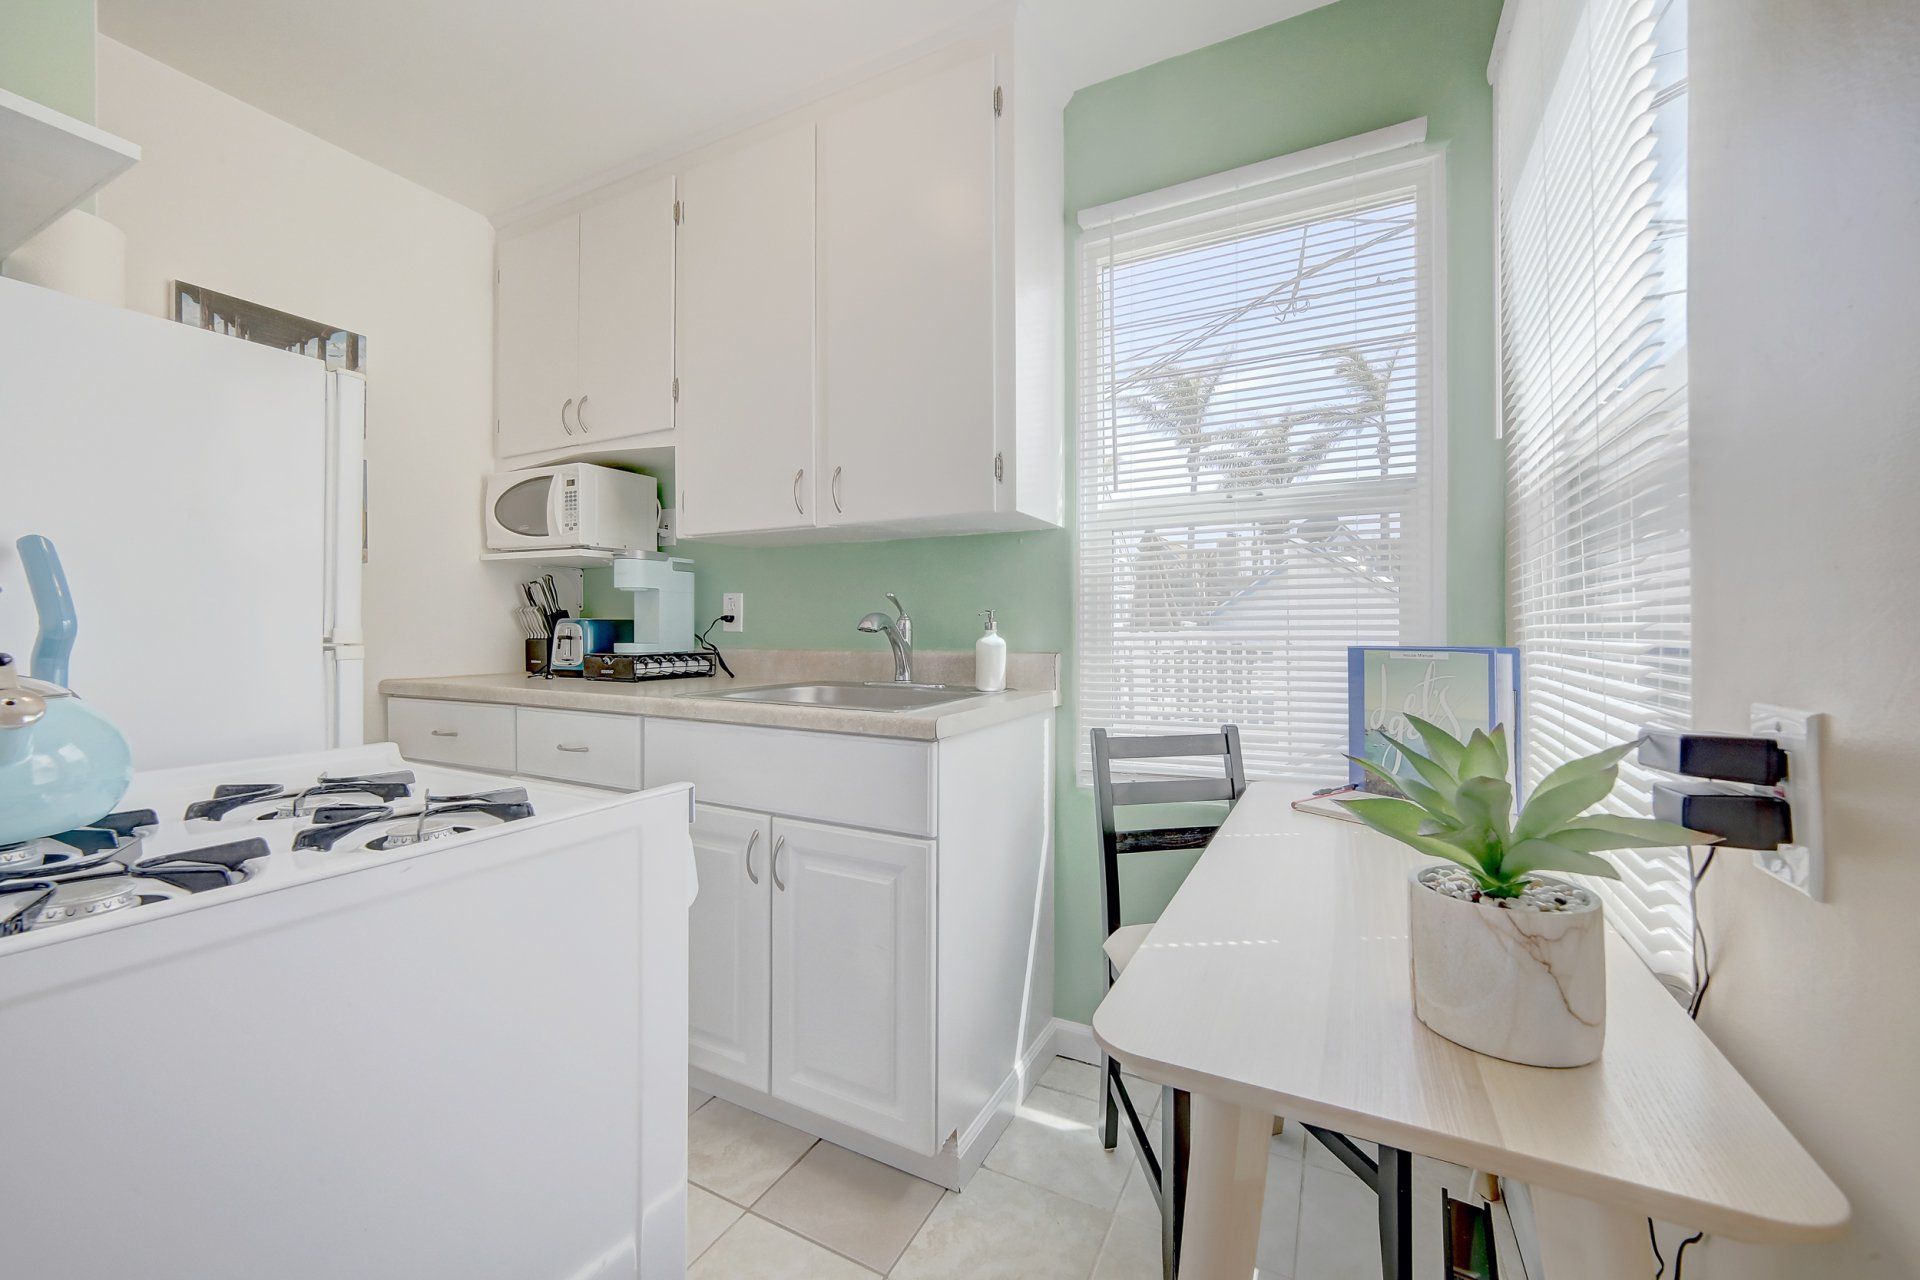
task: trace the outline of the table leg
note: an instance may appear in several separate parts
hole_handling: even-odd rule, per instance
[[[1191,1098],[1191,1151],[1180,1254],[1179,1280],[1249,1280],[1255,1269],[1266,1177],[1272,1118],[1266,1111],[1253,1111],[1196,1093]]]
[[[1383,1280],[1412,1280],[1413,1262],[1412,1158],[1410,1153],[1381,1145],[1378,1150],[1377,1179],[1378,1218]]]

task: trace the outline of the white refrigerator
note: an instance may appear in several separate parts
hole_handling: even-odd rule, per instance
[[[76,691],[121,728],[140,770],[303,751],[361,742],[364,382],[313,359],[0,278],[0,649],[27,663],[38,624],[14,543],[24,534],[43,534],[55,542],[75,598],[79,621],[69,680]]]

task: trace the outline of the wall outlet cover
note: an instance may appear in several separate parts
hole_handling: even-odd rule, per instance
[[[1756,735],[1771,738],[1788,754],[1788,776],[1778,787],[1767,789],[1788,801],[1795,843],[1754,854],[1759,868],[1817,901],[1824,901],[1824,817],[1821,789],[1821,750],[1827,716],[1758,703],[1751,706],[1750,730]]]
[[[734,621],[723,623],[723,632],[741,632],[744,628],[744,593],[729,592],[723,594],[723,613],[732,615]]]

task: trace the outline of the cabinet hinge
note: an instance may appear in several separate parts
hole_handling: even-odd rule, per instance
[[[996,85],[993,91],[993,110],[996,117],[1002,116],[1004,104],[1003,90],[1001,86]]]
[[[996,453],[993,462],[993,472],[996,482],[1004,482],[1004,453]]]
[[[683,205],[681,201],[676,199],[673,204],[673,221],[676,226],[681,224],[683,220]]]
[[[675,376],[672,381],[672,400],[677,404],[680,398],[680,380]]]

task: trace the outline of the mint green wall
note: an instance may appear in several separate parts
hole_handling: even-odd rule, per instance
[[[1484,75],[1500,0],[1341,0],[1331,6],[1084,90],[1069,103],[1066,116],[1067,224],[1079,209],[1426,115],[1431,139],[1448,148],[1449,641],[1486,644],[1502,640],[1503,523],[1499,457],[1492,434],[1490,96]],[[1051,532],[766,549],[683,543],[677,550],[698,563],[697,610],[702,623],[720,613],[723,591],[746,592],[746,630],[716,638],[738,647],[846,648],[879,643],[854,631],[854,622],[895,590],[915,617],[916,643],[925,648],[968,648],[979,632],[977,610],[994,607],[1010,647],[1072,654],[1072,553],[1068,533]],[[1084,1022],[1101,996],[1099,896],[1091,801],[1072,776],[1076,730],[1070,703],[1058,715],[1055,1014]],[[1152,918],[1192,861],[1176,855],[1144,869],[1125,895],[1137,918]],[[610,613],[627,603],[602,581],[590,584],[589,602]]]
[[[90,123],[94,118],[96,17],[94,0],[7,0],[0,4],[0,87]]]

